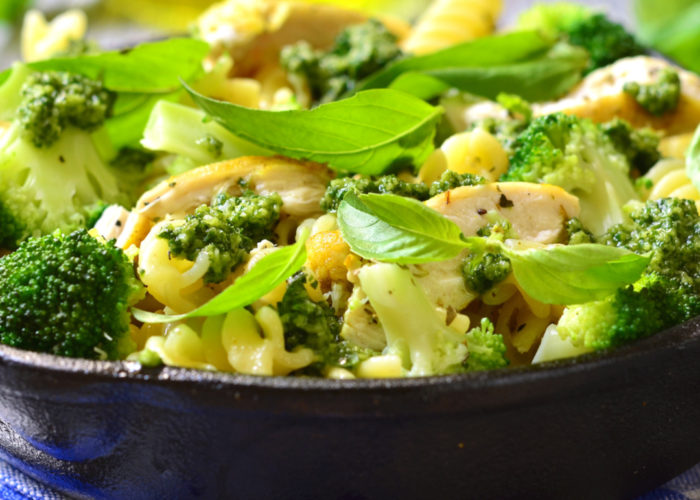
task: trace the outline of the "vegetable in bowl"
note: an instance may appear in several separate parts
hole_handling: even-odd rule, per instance
[[[312,13],[332,17],[335,32],[322,43],[289,37],[311,14],[298,4],[280,22],[275,5],[263,4],[247,13],[259,24],[230,19],[240,37],[207,47],[216,26],[189,39],[158,42],[122,53],[96,52],[56,57],[13,68],[0,88],[4,95],[23,95],[25,101],[4,115],[13,122],[2,133],[7,168],[0,165],[2,246],[11,252],[2,265],[29,261],[28,249],[79,238],[87,256],[107,246],[122,261],[120,282],[136,283],[146,296],[128,293],[112,300],[130,320],[107,329],[97,321],[85,321],[78,336],[92,339],[86,348],[62,348],[48,342],[18,341],[28,330],[43,331],[36,321],[12,313],[1,338],[10,345],[73,356],[128,359],[141,362],[247,374],[370,378],[456,374],[530,364],[548,346],[547,330],[569,345],[559,356],[618,346],[697,316],[697,273],[693,270],[698,220],[694,191],[649,200],[649,183],[660,162],[663,131],[700,121],[699,77],[655,59],[652,63],[676,75],[662,99],[677,104],[650,110],[652,84],[617,68],[645,67],[650,58],[629,58],[644,51],[623,29],[597,14],[577,9],[532,10],[527,28],[493,35],[426,52],[405,41],[411,26],[382,19],[368,20],[331,6]],[[598,101],[572,107],[580,88],[594,88],[601,79],[610,84],[605,99],[624,103],[614,120],[598,118]],[[153,77],[145,74],[146,62],[180,48],[186,61]],[[16,310],[33,309],[33,297],[15,294],[17,286],[3,287],[0,297]],[[46,277],[46,288],[61,295],[98,284],[86,272],[72,288]],[[75,323],[51,324],[54,338],[74,338]],[[660,267],[659,259],[682,249],[674,267]],[[215,9],[240,9],[239,2],[231,1]],[[31,161],[13,152],[31,151]],[[65,183],[67,171],[80,181]],[[46,316],[58,319],[66,308]]]

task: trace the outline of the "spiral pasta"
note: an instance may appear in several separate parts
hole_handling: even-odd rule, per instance
[[[436,51],[458,43],[492,34],[503,3],[499,0],[435,0],[419,19],[408,37],[404,40],[403,47],[408,53],[424,54]]]
[[[687,199],[694,200],[700,210],[700,193],[686,174],[685,161],[678,159],[665,159],[658,162],[644,177],[652,182],[652,187],[648,194],[648,199],[653,200],[668,197],[682,198]]]
[[[508,157],[502,145],[492,134],[481,128],[477,128],[471,131],[454,134],[444,141],[440,148],[435,150],[429,157],[419,171],[419,177],[421,181],[429,183],[439,179],[441,174],[447,169],[459,173],[469,173],[481,176],[490,181],[496,181],[507,170],[509,162]]]

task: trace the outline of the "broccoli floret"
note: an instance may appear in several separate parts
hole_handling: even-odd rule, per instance
[[[647,50],[621,25],[610,20],[604,14],[595,12],[585,7],[567,2],[560,2],[551,4],[538,4],[524,12],[520,17],[519,26],[524,29],[539,29],[549,36],[562,38],[568,40],[571,44],[582,47],[590,53],[590,62],[586,72],[592,71],[598,68],[606,66],[622,58],[645,54]]]
[[[135,277],[132,263],[113,242],[104,243],[90,236],[86,230],[79,230],[67,235],[57,233],[24,241],[16,251],[0,259],[0,342],[20,348],[72,357],[120,359],[136,348],[130,339],[128,308],[146,295],[144,287]]]
[[[595,239],[593,235],[582,223],[578,218],[575,217],[567,220],[565,228],[567,235],[567,244],[571,245],[589,243],[594,243]]]
[[[396,175],[391,174],[379,176],[366,176],[358,175],[351,177],[342,177],[331,180],[321,201],[321,207],[325,212],[334,213],[346,195],[351,191],[357,194],[377,193],[382,194],[387,193],[416,199],[422,201],[446,191],[457,187],[478,185],[487,182],[483,177],[468,173],[462,174],[447,170],[441,175],[440,179],[428,185],[422,182],[410,182],[399,179]]]
[[[430,189],[425,183],[413,183],[401,180],[392,174],[375,177],[361,176],[347,177],[343,177],[331,180],[321,201],[321,208],[326,212],[335,212],[343,199],[351,191],[357,194],[378,193],[388,193],[417,199],[423,201],[430,197]]]
[[[636,283],[619,290],[605,300],[567,307],[558,325],[559,336],[570,339],[574,345],[597,349],[612,347],[653,334],[663,329],[680,323],[700,314],[700,219],[694,201],[679,199],[663,199],[632,207],[629,222],[613,227],[601,238],[601,242],[651,256],[651,261],[642,277]]]
[[[622,58],[646,54],[647,50],[639,44],[633,35],[626,31],[624,27],[611,21],[604,14],[596,14],[573,22],[566,30],[570,43],[587,49],[590,54],[591,60],[587,71],[589,72],[608,65]]]
[[[444,315],[440,315],[416,281],[410,271],[395,264],[381,263],[363,267],[359,273],[360,283],[384,330],[387,342],[385,353],[399,356],[409,376],[424,376],[459,372],[464,370],[463,364],[467,358],[466,336],[445,325]]]
[[[218,283],[226,279],[232,270],[246,260],[248,252],[262,239],[273,239],[273,228],[279,219],[282,202],[280,196],[275,193],[269,196],[258,195],[251,191],[246,191],[240,196],[234,198],[220,193],[211,205],[203,205],[197,208],[194,213],[187,216],[182,224],[172,223],[163,227],[158,236],[167,240],[170,252],[173,256],[195,261],[202,252],[206,254],[209,262],[209,267],[203,278],[206,283]]]
[[[531,120],[533,113],[532,109],[529,103],[520,96],[514,94],[500,93],[497,97],[497,101],[508,113],[511,118],[522,120],[529,123]]]
[[[510,261],[507,257],[497,252],[484,252],[482,253],[471,253],[465,259],[462,266],[462,272],[467,288],[479,294],[483,294],[508,277],[512,269]]]
[[[629,201],[639,199],[629,175],[629,166],[625,157],[616,150],[608,137],[592,121],[561,113],[556,113],[535,118],[517,138],[514,145],[515,153],[511,156],[509,170],[500,179],[504,181],[518,181],[555,184],[579,197],[581,205],[580,220],[596,235],[602,234],[609,227],[624,220],[622,206]]]
[[[660,73],[657,80],[653,83],[649,84],[642,84],[635,82],[629,82],[625,83],[623,90],[634,98],[640,106],[653,115],[658,116],[674,111],[678,105],[681,87],[679,75],[676,71],[669,68],[664,68]]]
[[[503,120],[492,118],[487,118],[478,122],[474,127],[481,127],[499,140],[507,154],[512,157],[517,138],[527,127],[530,122],[523,119],[514,118]]]
[[[508,366],[509,362],[505,355],[506,351],[506,346],[502,335],[494,333],[494,326],[489,319],[483,317],[479,326],[471,329],[466,335],[468,351],[468,356],[464,364],[467,371],[478,371],[498,369]]]
[[[54,144],[68,126],[91,132],[97,130],[109,116],[116,96],[104,88],[101,82],[76,74],[50,71],[34,73],[27,79],[21,90],[21,102],[17,111],[17,120],[22,130],[22,134],[38,148],[47,148]]]
[[[314,101],[322,103],[335,100],[345,93],[352,90],[360,80],[379,70],[402,55],[397,43],[397,38],[379,21],[374,19],[362,24],[348,27],[338,35],[332,48],[327,51],[314,50],[308,42],[303,41],[284,47],[281,52],[281,64],[290,73],[304,78],[308,83]]]
[[[316,302],[311,299],[305,287],[306,277],[302,272],[291,279],[282,301],[278,303],[278,310],[285,332],[285,347],[289,351],[302,347],[310,348],[315,354],[316,358],[313,364],[303,370],[303,374],[310,375],[322,375],[325,367],[335,366],[351,369],[364,360],[368,358],[371,352],[353,345],[340,337],[340,320],[334,313],[333,309],[324,301]]]
[[[617,151],[624,155],[627,159],[630,166],[638,171],[639,174],[644,174],[661,159],[661,153],[659,149],[660,138],[658,134],[651,129],[647,128],[643,129],[635,129],[627,122],[621,119],[617,118],[609,122],[600,125],[602,131],[606,134]]]
[[[112,95],[104,90],[99,82],[66,73],[34,73],[25,66],[14,66],[11,75],[0,89],[0,115],[12,123],[0,136],[0,200],[4,222],[0,229],[0,240],[5,247],[15,248],[18,242],[27,237],[48,234],[57,229],[67,232],[86,226],[105,205],[113,203],[129,204],[128,196],[123,193],[116,176],[108,162],[112,152],[111,144],[102,125],[110,110]]]
[[[429,196],[432,197],[449,190],[452,189],[463,186],[473,186],[486,183],[486,179],[480,176],[468,173],[460,174],[450,170],[446,170],[441,176],[439,180],[435,181],[430,185],[429,192]]]

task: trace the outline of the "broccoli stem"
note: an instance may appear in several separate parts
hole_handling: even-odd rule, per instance
[[[216,122],[208,119],[205,113],[199,110],[168,101],[159,101],[154,107],[146,126],[141,144],[147,149],[155,151],[162,151],[183,156],[193,160],[198,166],[222,160],[248,155],[269,154],[265,150],[246,141],[234,135]],[[221,149],[208,147],[212,139],[221,143]]]

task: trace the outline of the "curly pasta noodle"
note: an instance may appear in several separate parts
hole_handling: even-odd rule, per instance
[[[163,305],[176,312],[181,313],[189,311],[208,301],[215,293],[204,285],[202,278],[209,268],[209,260],[206,252],[201,252],[195,262],[170,256],[167,240],[157,237],[164,225],[173,221],[163,221],[152,228],[141,244],[139,256],[139,267],[141,280],[146,286],[149,293]]]
[[[424,54],[436,51],[456,44],[488,35],[492,33],[501,10],[501,0],[435,0],[418,20],[410,34],[404,41],[403,46],[404,50],[410,53]]]
[[[507,345],[509,358],[515,363],[529,362],[530,358],[534,355],[534,350],[549,324],[557,322],[562,313],[562,307],[542,303],[530,297],[521,290],[512,274],[508,278],[496,286],[481,298],[481,303],[476,305],[477,315],[491,317],[495,327],[495,332],[503,335]]]
[[[644,177],[649,180],[654,184],[648,194],[648,199],[653,200],[669,197],[689,199],[695,201],[700,211],[700,193],[687,176],[685,162],[679,159],[665,159],[658,162]]]
[[[276,310],[271,307],[263,307],[254,315],[245,309],[237,309],[225,315],[210,317],[203,321],[199,320],[178,324],[168,324],[159,333],[148,338],[145,343],[145,348],[158,354],[166,365],[200,369],[213,370],[259,375],[285,375],[309,365],[314,359],[314,353],[308,349],[299,349],[291,353],[285,349],[282,323]],[[202,325],[197,328],[197,322]]]

